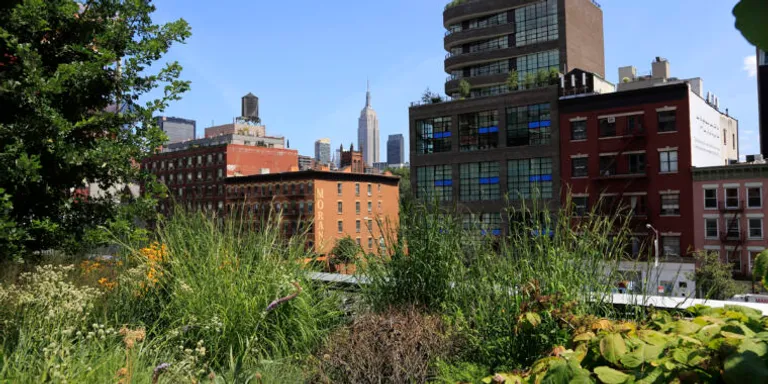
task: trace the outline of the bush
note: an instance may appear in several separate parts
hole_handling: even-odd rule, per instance
[[[431,365],[436,359],[445,358],[453,351],[458,341],[449,329],[438,316],[425,315],[414,309],[397,311],[393,310],[377,314],[373,313],[364,314],[355,319],[352,324],[340,330],[329,337],[327,344],[320,354],[316,381],[331,383],[426,383],[431,374]]]
[[[647,324],[611,321],[605,319],[583,318],[571,341],[572,349],[557,346],[549,356],[538,361],[525,371],[498,374],[493,377],[487,377],[484,382],[528,383],[551,382],[555,383],[582,382],[617,383],[642,383],[679,382],[688,383],[711,382],[741,383],[752,382],[768,382],[768,332],[768,318],[763,317],[761,312],[746,307],[730,306],[715,309],[702,306],[688,308],[687,314],[695,318],[688,320],[673,316],[666,312],[659,312],[651,316]]]
[[[489,229],[476,222],[467,228],[455,212],[437,205],[422,205],[402,213],[399,241],[386,245],[392,256],[389,260],[371,260],[365,272],[370,284],[363,287],[363,299],[375,310],[416,305],[434,313],[441,313],[458,327],[468,339],[466,354],[471,362],[497,369],[501,367],[516,368],[526,366],[556,345],[566,342],[569,334],[563,327],[564,308],[576,313],[611,313],[614,309],[602,300],[610,292],[617,275],[616,270],[626,246],[626,226],[620,215],[609,217],[593,215],[579,223],[573,223],[568,210],[553,218],[546,211],[537,207],[508,210],[508,220],[515,225],[506,236],[492,236]],[[532,321],[540,323],[536,328],[526,326]],[[606,237],[605,233],[616,233],[615,237]]]

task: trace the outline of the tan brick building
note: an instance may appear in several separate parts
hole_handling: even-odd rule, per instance
[[[269,212],[282,212],[281,230],[288,236],[307,230],[309,234],[308,245],[312,246],[318,254],[324,255],[331,251],[338,239],[349,236],[357,241],[366,253],[375,252],[387,240],[394,239],[399,219],[399,178],[393,176],[352,173],[348,167],[346,171],[334,172],[313,170],[226,178],[227,202],[227,212],[231,214],[241,213],[251,217],[256,222],[264,222],[269,216]]]

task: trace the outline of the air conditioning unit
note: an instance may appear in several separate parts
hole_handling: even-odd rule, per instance
[[[613,117],[608,117],[607,120],[608,123],[611,124],[615,123],[616,119],[616,118],[612,116]]]

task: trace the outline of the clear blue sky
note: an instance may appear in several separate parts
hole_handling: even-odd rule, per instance
[[[426,87],[442,92],[445,82],[442,13],[446,0],[332,1],[297,0],[293,1],[239,0],[208,2],[181,0],[156,0],[156,21],[165,21],[182,17],[192,25],[192,36],[185,45],[174,47],[166,59],[180,61],[184,68],[182,77],[192,82],[191,91],[167,110],[165,115],[197,119],[199,136],[212,121],[218,124],[229,123],[240,111],[240,97],[251,91],[260,98],[260,114],[269,134],[284,135],[301,154],[313,155],[313,141],[324,136],[331,139],[333,148],[356,141],[357,120],[364,104],[366,79],[370,78],[373,106],[380,120],[382,162],[386,160],[386,139],[389,134],[399,133],[408,134],[408,104],[418,98]],[[657,55],[670,59],[673,77],[703,77],[705,90],[719,94],[722,109],[727,108],[740,122],[741,155],[759,153],[756,78],[745,69],[745,60],[754,60],[755,50],[734,27],[731,11],[737,0],[601,0],[604,18],[606,74],[609,81],[616,82],[618,66],[635,65],[641,73],[649,72],[653,58]]]

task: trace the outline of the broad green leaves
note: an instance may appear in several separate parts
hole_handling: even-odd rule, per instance
[[[765,24],[768,19],[768,3],[764,0],[742,0],[733,8],[733,14],[736,18],[736,27],[744,36],[748,41],[765,51],[768,51],[768,29]]]
[[[623,339],[620,334],[613,333],[605,335],[600,341],[599,348],[602,355],[607,361],[616,364],[619,360],[619,359],[627,353],[627,348]]]

